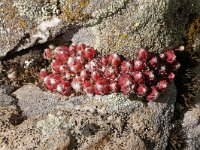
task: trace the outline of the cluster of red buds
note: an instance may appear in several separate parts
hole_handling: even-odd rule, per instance
[[[114,93],[121,92],[125,94],[137,94],[137,95],[145,98],[149,101],[153,101],[157,99],[160,93],[166,89],[169,82],[173,80],[175,76],[175,73],[180,66],[180,63],[177,62],[175,52],[172,50],[165,51],[164,53],[158,54],[148,52],[145,48],[137,48],[137,55],[134,60],[127,60],[122,56],[114,53],[100,57],[97,50],[94,49],[83,44],[72,44],[69,46],[61,46],[54,48],[49,48],[45,49],[43,54],[44,58],[51,61],[49,69],[42,69],[39,74],[40,79],[44,82],[44,84],[48,90],[58,92],[63,95],[67,96],[71,95],[72,92],[77,93],[84,93],[90,95],[105,95],[110,93]]]

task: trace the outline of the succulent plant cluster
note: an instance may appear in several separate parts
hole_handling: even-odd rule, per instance
[[[121,92],[126,95],[129,94],[137,94],[137,95],[145,98],[149,101],[153,101],[157,99],[160,93],[166,89],[169,82],[173,80],[176,72],[180,66],[180,63],[177,62],[175,52],[172,50],[168,50],[161,54],[149,53],[146,49],[142,48],[137,48],[137,55],[134,60],[128,60],[122,56],[117,54],[113,53],[109,55],[101,56],[98,53],[98,51],[81,43],[82,44],[72,44],[69,46],[61,46],[53,48],[49,48],[45,49],[43,54],[44,58],[50,60],[50,69],[41,69],[39,76],[48,90],[58,92],[63,95],[68,96],[73,92],[78,93],[84,93],[90,95],[105,95],[110,93],[114,93]]]

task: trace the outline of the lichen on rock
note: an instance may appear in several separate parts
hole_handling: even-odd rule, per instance
[[[52,114],[48,114],[47,119],[45,120],[38,121],[36,126],[41,129],[42,133],[42,134],[47,135],[51,135],[51,136],[58,132],[59,132],[60,128],[67,129],[68,125],[67,127],[68,119],[67,114],[64,114],[64,112],[57,112],[56,116]]]

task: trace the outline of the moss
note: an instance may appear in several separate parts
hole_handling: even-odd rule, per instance
[[[195,18],[189,25],[188,34],[188,44],[186,49],[188,50],[192,50],[193,49],[193,45],[195,41],[195,39],[198,33],[199,35],[200,31],[200,17]]]
[[[61,19],[69,23],[81,21],[87,21],[90,17],[91,15],[87,13],[83,13],[85,12],[82,10],[86,9],[89,4],[90,0],[80,0],[73,8],[72,5],[74,5],[74,1],[72,0],[67,0],[65,3],[65,4],[62,9],[63,10],[60,16]]]

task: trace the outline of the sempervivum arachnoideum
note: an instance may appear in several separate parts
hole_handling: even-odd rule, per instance
[[[146,62],[144,61],[145,60],[135,59],[133,63],[134,63],[134,68],[135,70],[140,71],[145,70],[146,66]]]
[[[126,95],[132,93],[134,93],[134,88],[133,88],[135,84],[131,75],[129,74],[123,74],[119,79],[119,84],[121,92],[125,94]]]
[[[139,84],[139,86],[137,88],[137,94],[140,96],[146,96],[146,95],[148,91],[148,87],[144,84]]]
[[[82,77],[77,76],[73,78],[71,84],[72,87],[76,93],[81,92],[82,92],[83,88],[82,86],[83,82],[81,78]]]
[[[119,92],[120,88],[118,82],[116,81],[111,81],[110,86],[109,84],[110,90],[111,92],[115,93]]]
[[[39,74],[39,78],[42,80],[44,80],[45,77],[48,76],[49,72],[48,73],[47,69],[44,68],[40,70]]]
[[[111,66],[105,68],[104,76],[109,79],[112,80],[116,79],[117,77],[118,79],[119,74],[119,72],[118,68],[114,68]]]
[[[153,68],[152,69],[156,67],[158,63],[158,57],[156,56],[152,56],[149,61],[148,64],[149,62],[149,67]]]
[[[82,85],[83,87],[83,91],[88,95],[93,95],[94,93],[94,86],[92,82],[90,81],[84,81]]]
[[[159,96],[159,92],[155,86],[153,86],[151,87],[151,91],[146,97],[146,98],[148,101],[152,101],[156,100]]]
[[[49,48],[48,48],[44,50],[43,57],[48,60],[49,60],[53,59],[54,55],[53,54],[53,49]]]
[[[103,78],[103,76],[101,72],[97,70],[98,71],[95,71],[91,72],[91,78],[95,83],[98,79]]]
[[[66,62],[68,59],[70,55],[68,50],[70,49],[66,46],[58,46],[60,47],[56,47],[54,50],[54,58],[57,60],[61,60],[62,62]]]
[[[121,64],[121,72],[122,74],[129,73],[133,72],[134,71],[134,67],[133,62],[124,60]]]
[[[48,90],[53,91],[55,90],[58,84],[62,82],[61,77],[59,74],[53,74],[53,73],[48,75],[43,79],[44,81],[44,83]]]
[[[72,93],[83,93],[89,95],[105,95],[111,93],[116,93],[121,92],[126,95],[129,94],[136,94],[141,97],[145,97],[149,101],[153,101],[157,99],[161,92],[165,90],[170,81],[174,80],[176,71],[180,68],[180,63],[177,62],[176,57],[174,50],[168,50],[160,54],[152,53],[143,48],[137,48],[137,54],[133,60],[126,60],[123,56],[113,53],[109,55],[99,56],[97,50],[82,43],[77,44],[72,44],[69,46],[61,46],[48,48],[44,50],[43,57],[49,60],[51,65],[46,69],[41,69],[39,76],[40,79],[44,84],[48,90],[57,92],[63,95],[68,96]]]
[[[72,91],[71,83],[68,81],[64,81],[60,83],[59,83],[56,88],[57,92],[58,92],[63,95],[68,96],[70,96]]]
[[[111,55],[110,53],[108,60],[109,58],[109,62],[113,67],[117,67],[121,64],[122,60],[122,59],[118,54],[112,53]]]
[[[105,95],[109,93],[110,91],[109,84],[109,80],[104,78],[101,78],[97,80],[94,85],[94,91],[96,95]]]
[[[138,50],[137,58],[140,59],[141,59],[145,60],[149,58],[149,54],[147,50],[144,48],[140,48],[136,49]]]

